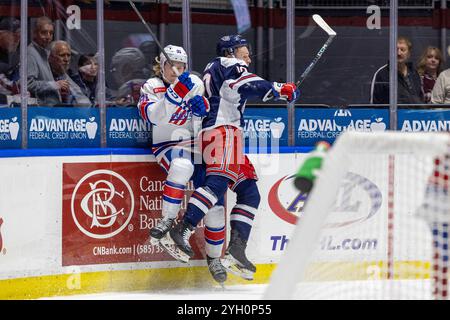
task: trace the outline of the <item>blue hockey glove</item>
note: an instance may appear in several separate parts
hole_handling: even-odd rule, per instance
[[[210,109],[210,106],[208,101],[205,97],[198,95],[196,95],[188,101],[188,106],[191,110],[194,116],[203,117],[207,115]]]

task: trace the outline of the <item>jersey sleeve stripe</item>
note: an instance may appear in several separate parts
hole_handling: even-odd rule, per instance
[[[241,77],[236,81],[232,83],[229,84],[229,86],[232,90],[233,89],[235,85],[245,80],[253,78],[260,78],[257,75],[253,74],[248,74],[248,75]]]
[[[150,105],[154,104],[154,102],[150,102],[147,100],[143,100],[139,105],[139,109],[141,116],[145,121],[149,121],[148,113],[148,109]]]

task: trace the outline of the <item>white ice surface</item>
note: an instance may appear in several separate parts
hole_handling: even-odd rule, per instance
[[[265,288],[268,286],[264,284],[259,284],[255,285],[235,285],[225,286],[225,290],[219,287],[209,288],[170,290],[156,291],[116,292],[96,294],[77,295],[43,298],[42,299],[75,300],[258,300],[262,298]]]
[[[337,300],[425,300],[432,299],[430,284],[429,280],[422,281],[410,280],[397,280],[393,281],[355,281],[341,282],[331,281],[327,282],[307,283],[297,286],[297,291],[293,294],[292,299],[297,300],[326,300],[330,299]],[[75,300],[195,300],[199,301],[206,300],[258,300],[262,299],[267,288],[268,284],[249,284],[247,285],[229,285],[224,288],[217,286],[209,288],[196,288],[172,290],[123,292],[114,292],[94,294],[75,295],[41,298],[42,299]]]

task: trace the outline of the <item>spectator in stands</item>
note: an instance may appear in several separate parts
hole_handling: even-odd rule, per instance
[[[131,105],[135,105],[138,103],[140,95],[140,89],[146,81],[148,77],[145,73],[146,60],[142,52],[138,48],[130,47],[125,47],[116,52],[112,58],[111,65],[111,70],[114,79],[119,88],[115,95],[115,103],[122,106]]]
[[[78,61],[78,73],[71,75],[72,80],[80,87],[84,95],[88,97],[92,104],[95,105],[99,102],[97,101],[98,91],[98,77],[97,79],[98,71],[98,63],[97,59],[95,55],[91,53],[92,54],[82,54]],[[111,96],[110,90],[106,87],[106,100],[109,100]]]
[[[27,56],[28,64],[27,87],[32,97],[36,97],[39,104],[45,105],[55,102],[55,96],[58,91],[67,86],[67,82],[63,80],[55,81],[52,74],[48,60],[49,52],[49,46],[53,39],[54,31],[54,26],[51,20],[47,16],[43,16],[36,19],[32,34],[32,41],[28,47],[28,52]]]
[[[157,55],[156,45],[154,41],[150,41],[146,40],[148,41],[144,41],[139,45],[139,49],[143,54],[146,60],[146,64],[145,69],[146,67],[145,74],[147,74],[149,78],[150,77],[153,69],[153,60],[156,55]]]
[[[12,17],[5,17],[0,20],[0,104],[9,104],[8,98],[18,94],[20,86],[19,84],[20,52],[20,21]]]
[[[398,76],[398,104],[424,104],[420,76],[409,60],[411,55],[412,45],[411,41],[408,38],[400,36],[397,41]],[[371,86],[371,97],[370,102],[376,104],[389,104],[389,64],[386,64],[375,72]]]
[[[64,104],[75,105],[91,105],[89,98],[85,96],[80,88],[67,74],[70,65],[71,55],[71,49],[69,44],[64,41],[55,41],[50,44],[50,53],[48,61],[54,80],[62,84],[59,88],[49,92],[46,97],[48,105]]]
[[[431,93],[435,84],[437,78],[439,74],[442,70],[443,60],[442,52],[438,47],[428,46],[424,51],[421,56],[418,62],[417,69],[421,79],[422,91],[424,96],[424,100],[427,104],[431,102]]]
[[[440,73],[433,88],[431,96],[431,103],[436,104],[450,104],[450,69],[446,69]]]

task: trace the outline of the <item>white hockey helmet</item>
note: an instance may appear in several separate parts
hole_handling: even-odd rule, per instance
[[[187,54],[183,48],[179,46],[171,45],[167,45],[164,49],[170,59],[175,62],[180,62],[185,64],[185,69],[188,69],[188,58]],[[163,73],[165,63],[167,60],[164,54],[161,51],[160,56],[160,64],[161,70]]]

